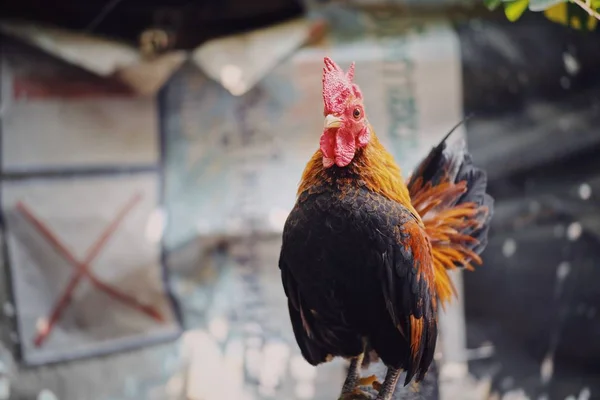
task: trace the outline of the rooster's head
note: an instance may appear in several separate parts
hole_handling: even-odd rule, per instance
[[[325,123],[323,133],[320,140],[320,146],[323,157],[323,165],[328,168],[334,165],[345,167],[351,163],[358,149],[366,146],[370,139],[370,130],[363,104],[363,96],[358,86],[353,82],[354,70],[354,62],[346,73],[330,58],[324,57],[325,66],[323,70],[323,92]]]

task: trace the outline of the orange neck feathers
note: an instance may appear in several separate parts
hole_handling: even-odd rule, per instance
[[[412,205],[410,194],[404,181],[399,167],[390,153],[386,150],[371,127],[371,137],[367,146],[357,152],[352,162],[346,168],[350,175],[364,181],[369,189],[403,205],[414,215],[421,226],[422,224],[421,218]],[[331,169],[336,167],[324,168],[323,163],[323,156],[321,150],[317,150],[308,163],[303,173],[298,191],[298,195],[312,187],[316,187],[323,183],[330,182],[332,178]]]

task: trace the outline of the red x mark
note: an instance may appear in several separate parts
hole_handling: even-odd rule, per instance
[[[141,199],[142,196],[138,193],[122,208],[114,219],[107,227],[88,251],[83,261],[78,261],[41,220],[35,216],[23,202],[19,202],[16,207],[39,231],[72,266],[76,269],[63,293],[55,304],[49,317],[48,323],[38,329],[34,342],[37,347],[41,346],[50,333],[71,300],[74,291],[83,277],[89,278],[93,285],[113,298],[149,316],[158,321],[163,321],[163,317],[155,308],[141,303],[134,298],[112,287],[98,279],[90,269],[90,265],[99,254],[125,217]]]

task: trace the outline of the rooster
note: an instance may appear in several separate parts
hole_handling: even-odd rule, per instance
[[[446,143],[449,133],[418,166],[409,181],[404,183],[399,166],[380,142],[368,121],[360,88],[353,82],[354,62],[346,73],[328,57],[323,70],[324,129],[320,139],[320,149],[315,152],[304,170],[298,190],[296,203],[285,223],[279,265],[295,337],[304,358],[314,366],[337,357],[350,359],[348,375],[342,389],[341,398],[364,394],[358,389],[362,385],[373,384],[373,377],[361,378],[359,370],[366,352],[375,353],[388,368],[384,381],[376,386],[379,400],[388,400],[392,397],[402,371],[406,371],[405,385],[422,380],[432,362],[438,333],[437,320],[438,308],[453,298],[454,289],[447,271],[457,268],[473,269],[473,264],[481,264],[480,252],[485,248],[494,201],[486,192],[487,179],[485,172],[475,167],[463,144],[451,148]]]

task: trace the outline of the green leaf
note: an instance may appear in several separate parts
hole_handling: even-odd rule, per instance
[[[519,19],[524,12],[527,8],[530,0],[517,0],[511,2],[505,3],[504,7],[505,15],[509,21],[514,22]]]
[[[570,27],[578,30],[587,31],[594,30],[595,26],[589,26],[589,21],[595,17],[590,16],[587,11],[577,5],[573,3],[568,3],[568,18]]]
[[[487,8],[491,10],[495,10],[502,2],[502,0],[484,0],[484,3]]]
[[[561,25],[568,26],[573,29],[585,31],[593,31],[598,24],[598,20],[588,14],[585,10],[575,3],[569,2],[558,4],[544,11],[544,15],[550,20]]]
[[[488,9],[493,10],[503,4],[506,17],[512,22],[517,21],[528,8],[533,12],[538,12],[543,11],[547,18],[554,22],[569,26],[574,29],[581,30],[594,30],[600,23],[599,19],[589,15],[585,10],[571,0],[482,0]],[[600,0],[589,0],[590,7],[600,13]]]
[[[557,4],[564,2],[568,0],[530,0],[529,3],[529,10],[534,12],[543,11],[556,5]]]

